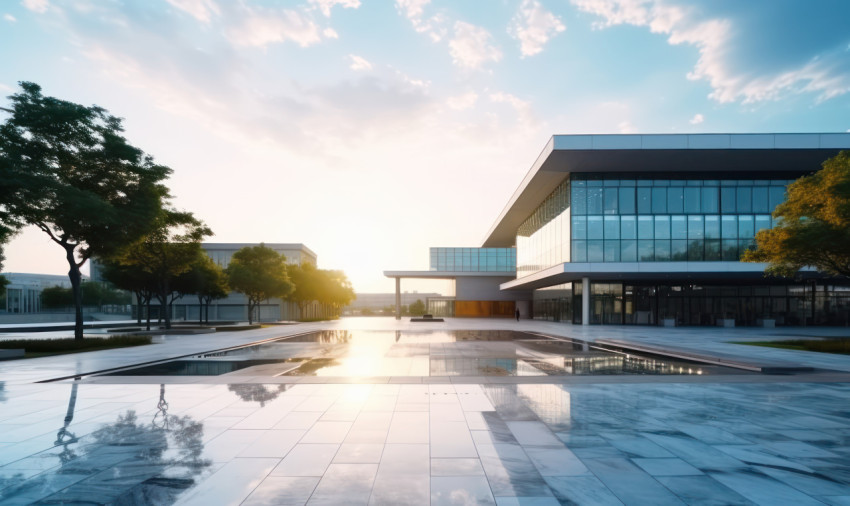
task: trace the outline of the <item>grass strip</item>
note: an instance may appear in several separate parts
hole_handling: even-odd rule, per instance
[[[827,353],[844,354],[850,354],[850,339],[846,338],[834,338],[835,339],[796,340],[768,341],[732,342],[735,344],[776,348]]]
[[[89,337],[79,340],[72,338],[40,339],[27,339],[5,340],[0,341],[0,349],[24,349],[26,358],[84,352],[136,346],[151,344],[152,336],[111,336],[106,338],[94,337]]]

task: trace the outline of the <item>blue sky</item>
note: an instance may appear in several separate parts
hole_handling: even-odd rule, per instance
[[[377,0],[224,1],[220,0],[29,0],[0,3],[0,93],[12,94],[23,79],[41,84],[45,93],[81,103],[101,105],[124,119],[129,140],[175,170],[171,182],[175,206],[192,211],[211,226],[219,242],[303,242],[318,253],[321,267],[345,269],[359,292],[390,291],[393,285],[380,274],[384,269],[427,269],[428,246],[477,246],[552,133],[839,132],[850,131],[850,1],[514,0],[481,1]],[[29,229],[7,246],[6,271],[65,273],[61,249]]]

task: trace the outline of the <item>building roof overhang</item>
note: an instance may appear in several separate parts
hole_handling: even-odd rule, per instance
[[[521,224],[569,173],[618,172],[638,173],[655,172],[704,172],[727,171],[766,172],[799,172],[818,170],[822,162],[844,149],[850,149],[850,133],[813,133],[809,134],[690,134],[668,135],[554,135],[548,142],[482,242],[482,247],[510,247],[515,245],[515,233]]]
[[[595,281],[693,281],[697,282],[716,281],[728,282],[733,281],[766,279],[764,273],[767,263],[748,263],[732,261],[684,261],[682,262],[632,262],[562,263],[526,276],[500,284],[500,290],[531,290],[580,280],[585,276]],[[808,268],[801,271],[801,278],[816,276],[817,271]]]
[[[453,279],[465,277],[496,277],[508,279],[512,279],[516,277],[516,273],[500,271],[488,272],[449,271],[384,271],[384,276],[392,278],[405,278],[428,279]]]

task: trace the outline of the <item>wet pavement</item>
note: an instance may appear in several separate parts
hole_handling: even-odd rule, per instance
[[[302,376],[261,370],[212,376],[93,377],[49,383],[36,381],[224,348],[278,335],[366,326],[362,319],[208,336],[180,336],[142,350],[112,350],[62,357],[0,362],[0,504],[515,504],[849,504],[850,496],[850,385],[845,374],[770,376],[759,375],[620,375],[564,374],[568,360],[583,352],[537,339],[458,339],[449,333],[395,338],[396,323],[373,320],[373,346],[305,339],[281,355],[337,360]],[[461,370],[433,368],[432,359],[449,356],[466,360]],[[394,360],[427,357],[428,368],[411,365],[403,372]],[[545,332],[555,325],[524,321],[517,329]],[[448,321],[445,330],[469,330],[474,321]],[[476,321],[480,327],[508,326],[506,321]],[[582,330],[563,324],[560,332],[578,337]],[[513,352],[513,362],[481,364],[480,360],[504,359]],[[610,337],[622,331],[609,328],[598,333]],[[711,347],[724,347],[706,331]],[[829,358],[840,365],[850,357]]]

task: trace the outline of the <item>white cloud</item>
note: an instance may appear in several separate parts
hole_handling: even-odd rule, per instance
[[[722,103],[739,101],[747,103],[778,99],[787,94],[808,92],[817,94],[817,100],[822,101],[850,92],[850,78],[844,46],[846,40],[839,46],[813,48],[811,54],[797,55],[796,61],[777,59],[772,64],[762,64],[766,61],[764,47],[777,47],[781,41],[788,40],[787,31],[798,22],[788,18],[788,26],[746,26],[752,16],[709,16],[699,9],[677,5],[669,0],[570,0],[578,9],[600,16],[603,20],[594,24],[598,29],[623,24],[648,27],[651,32],[667,35],[670,45],[687,44],[698,48],[699,57],[692,71],[686,75],[690,80],[706,80],[713,90],[708,97]]]
[[[50,5],[48,0],[23,0],[21,3],[24,7],[34,12],[41,13],[46,12]]]
[[[352,54],[348,54],[351,61],[349,68],[356,71],[360,71],[362,70],[366,71],[372,69],[372,64],[365,59],[359,56]]]
[[[478,99],[478,94],[472,91],[459,95],[450,97],[446,99],[446,105],[450,108],[456,110],[463,110],[468,109],[474,106]]]
[[[302,47],[306,47],[320,42],[321,38],[319,28],[312,19],[294,10],[252,10],[237,24],[228,28],[225,35],[234,45],[241,46],[264,47],[273,43],[291,41]]]
[[[213,15],[219,15],[220,11],[219,7],[214,0],[165,0],[172,6],[189,14],[200,22],[207,23],[211,21]]]
[[[619,133],[626,134],[632,134],[637,133],[637,129],[630,121],[626,120],[618,123],[617,128]]]
[[[330,17],[332,8],[336,5],[340,5],[344,8],[351,8],[356,9],[360,7],[361,3],[359,0],[310,0],[310,3],[317,6],[326,17]]]
[[[530,102],[519,98],[509,93],[501,92],[494,92],[489,95],[490,101],[496,103],[504,103],[510,105],[514,110],[517,116],[517,120],[522,127],[529,131],[536,130],[539,123],[536,119]]]
[[[547,42],[556,34],[565,30],[565,26],[558,17],[543,8],[537,0],[523,0],[519,10],[514,17],[509,28],[510,35],[520,41],[520,48],[523,57],[530,56],[540,53]]]
[[[448,22],[447,18],[442,13],[438,13],[426,19],[424,16],[424,10],[431,0],[396,0],[396,8],[400,14],[407,18],[418,33],[424,33],[428,35],[433,42],[438,42],[444,38],[447,32],[446,26]]]
[[[8,13],[7,13],[3,15],[4,20],[5,20],[9,22],[16,22],[17,20],[14,16]]]
[[[454,63],[461,67],[469,69],[478,69],[486,62],[499,62],[502,57],[502,51],[491,43],[491,35],[486,29],[458,20],[454,25],[454,37],[449,43],[449,51]]]
[[[689,121],[689,123],[693,125],[697,125],[703,123],[704,121],[704,117],[702,114],[696,113]]]
[[[325,38],[332,39],[338,39],[339,37],[338,33],[333,29],[331,28],[325,28],[322,32],[325,37]]]

